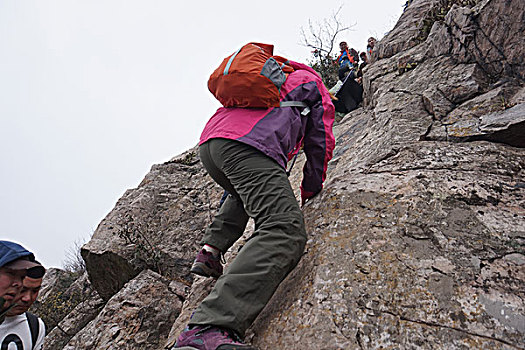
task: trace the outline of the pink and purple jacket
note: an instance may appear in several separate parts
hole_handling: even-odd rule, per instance
[[[303,180],[301,186],[301,195],[303,199],[311,198],[321,190],[326,176],[327,165],[332,156],[335,143],[332,127],[334,121],[335,111],[328,92],[317,73],[310,67],[300,63],[290,61],[295,71],[289,74],[280,91],[281,101],[303,101],[310,107],[310,113],[305,116],[301,114],[303,107],[283,107],[263,109],[247,108],[219,108],[206,125],[201,135],[199,145],[213,138],[223,138],[236,140],[254,147],[273,159],[285,169],[289,160],[303,147],[307,160],[303,169]]]

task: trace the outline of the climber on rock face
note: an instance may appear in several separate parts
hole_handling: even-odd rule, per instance
[[[241,341],[241,337],[270,299],[280,283],[297,264],[303,252],[307,240],[303,215],[287,176],[286,167],[288,161],[302,147],[307,159],[303,172],[303,179],[301,187],[301,201],[303,205],[321,191],[327,168],[335,144],[332,129],[334,110],[329,94],[317,73],[306,65],[289,61],[293,70],[287,77],[280,90],[281,101],[294,101],[295,105],[273,108],[219,108],[207,123],[201,136],[199,149],[201,161],[211,177],[229,193],[217,214],[207,229],[202,240],[203,248],[198,254],[191,271],[204,276],[218,278],[214,288],[193,313],[188,326],[180,335],[174,348],[201,349],[254,349]],[[220,257],[242,236],[250,217],[255,220],[255,231],[223,273]]]

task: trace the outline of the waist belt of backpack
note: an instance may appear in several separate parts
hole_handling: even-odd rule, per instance
[[[280,103],[280,107],[302,107],[304,108],[302,112],[301,111],[301,115],[306,116],[310,111],[310,109],[306,103],[301,101],[281,101]]]

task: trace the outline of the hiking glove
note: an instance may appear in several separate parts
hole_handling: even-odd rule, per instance
[[[320,190],[316,192],[310,192],[303,189],[301,185],[300,189],[301,191],[301,207],[302,205],[303,207],[307,200],[310,200],[320,192]]]

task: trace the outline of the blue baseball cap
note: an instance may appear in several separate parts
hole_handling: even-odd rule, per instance
[[[43,266],[35,260],[34,254],[30,252],[19,244],[10,241],[0,240],[0,266],[14,270],[31,270],[33,276],[37,276],[41,277],[45,274],[45,270]]]

